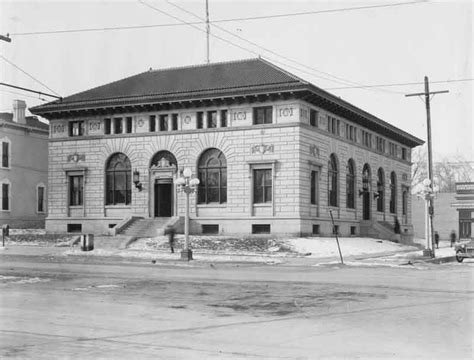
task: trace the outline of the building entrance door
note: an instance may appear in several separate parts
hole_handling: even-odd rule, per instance
[[[364,191],[363,196],[363,220],[370,220],[370,194],[372,194],[368,191]]]
[[[158,180],[154,186],[154,192],[155,196],[154,203],[155,207],[154,212],[155,217],[172,217],[172,195],[173,187],[171,181],[164,182]]]

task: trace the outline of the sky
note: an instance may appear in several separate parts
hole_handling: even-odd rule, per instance
[[[425,98],[404,96],[424,91],[424,77],[428,75],[431,91],[449,90],[431,97],[432,144],[435,162],[445,158],[474,161],[473,91],[472,54],[473,30],[472,26],[473,10],[472,1],[425,1],[415,0],[331,1],[251,1],[209,0],[209,15],[211,23],[210,62],[219,62],[261,57],[403,130],[426,141],[427,137]],[[0,82],[16,85],[64,97],[148,70],[202,64],[206,62],[206,40],[205,23],[190,25],[185,23],[202,21],[190,13],[205,18],[205,0],[172,0],[20,1],[0,0],[0,35],[10,34],[11,43],[0,41]],[[13,99],[24,99],[30,108],[54,99],[0,85],[0,111],[11,111]],[[131,29],[116,29],[144,25],[154,26]],[[83,29],[102,29],[98,31],[71,32]]]

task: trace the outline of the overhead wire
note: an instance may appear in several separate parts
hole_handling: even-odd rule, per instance
[[[54,93],[59,96],[60,96],[57,92],[53,90],[45,84],[21,68],[20,67],[9,60],[2,55],[0,53],[0,58],[1,58],[6,62],[32,79],[46,88],[50,91]]]
[[[156,11],[166,15],[172,18],[190,26],[201,32],[207,33],[206,31],[197,26],[190,22],[184,20],[163,10],[156,7],[142,0],[136,0],[140,3]],[[289,67],[312,76],[314,76],[333,82],[341,84],[341,83],[341,80],[336,80],[311,73],[307,71],[295,67],[274,59],[266,57],[271,61],[278,63],[284,66]],[[233,46],[237,47],[243,50],[251,53],[260,57],[262,57],[261,54],[248,48],[246,48],[229,40],[215,34],[211,33],[210,35]],[[347,85],[347,83],[355,84],[349,80],[343,79],[344,83],[342,84]],[[224,29],[227,32],[235,36],[240,38],[239,36],[231,33]],[[190,12],[193,16],[200,17]],[[243,38],[244,41],[251,42]],[[254,44],[254,46],[259,46],[258,44]],[[271,52],[276,53],[270,50],[266,50]],[[188,12],[187,10],[181,9],[184,11]],[[285,58],[278,54],[276,55]],[[170,3],[172,5],[176,4]]]
[[[395,83],[381,84],[369,85],[353,86],[341,87],[327,88],[324,90],[333,90],[354,89],[361,88],[382,87],[392,87],[401,86],[418,85],[423,84],[425,83],[421,81],[419,82],[415,82]],[[466,78],[464,79],[444,80],[434,81],[430,81],[430,84],[443,83],[447,83],[464,82],[473,81],[474,79],[472,78]]]
[[[234,33],[218,25],[212,25],[230,35],[248,43],[256,47],[286,60],[304,67],[322,74],[332,77],[341,81],[345,83],[349,83],[353,85],[361,85],[361,84],[342,78],[306,65],[290,58],[280,54],[270,49],[264,47],[256,43]],[[200,16],[168,0],[166,0],[167,3],[201,20],[204,20]],[[320,77],[326,80],[333,81],[333,80],[324,77]]]
[[[327,13],[341,12],[363,10],[378,8],[383,8],[408,5],[413,5],[430,1],[428,0],[417,0],[419,1],[404,2],[385,4],[354,7],[333,9],[329,9],[313,11],[308,11],[292,13],[268,15],[223,19],[210,21],[211,24],[230,22],[252,21],[270,19],[290,17],[311,15]],[[109,27],[91,28],[44,31],[30,32],[10,33],[9,36],[23,36],[38,35],[55,34],[68,33],[87,32],[104,31],[127,30],[163,27],[171,27],[187,25],[201,25],[206,23],[204,22],[193,22],[185,24],[181,23],[155,24],[145,25],[123,26]]]

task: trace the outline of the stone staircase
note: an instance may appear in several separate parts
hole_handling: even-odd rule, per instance
[[[366,221],[361,221],[360,226],[360,235],[364,236],[382,239],[393,241],[396,241],[397,237],[393,230],[393,225],[386,221],[372,221],[368,220]]]
[[[137,219],[130,223],[125,228],[120,231],[120,235],[128,236],[136,238],[155,237],[159,234],[159,230],[164,230],[164,228],[168,223],[172,222],[173,218],[171,217],[167,217],[165,218]]]

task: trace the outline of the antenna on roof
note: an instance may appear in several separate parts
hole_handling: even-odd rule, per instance
[[[208,0],[206,0],[206,25],[207,43],[207,64],[211,63],[210,62],[210,57],[209,52],[210,54],[209,44],[210,30],[209,17],[209,13]]]

